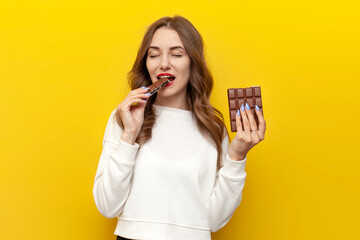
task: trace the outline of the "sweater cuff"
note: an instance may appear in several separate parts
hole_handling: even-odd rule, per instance
[[[139,148],[139,144],[138,143],[134,143],[134,145],[132,145],[120,139],[116,150],[110,155],[116,159],[120,159],[124,161],[131,162],[135,161],[135,159],[137,152]]]
[[[230,155],[226,154],[226,159],[225,157],[223,168],[222,166],[222,171],[227,175],[237,177],[245,175],[245,168],[247,157],[247,155],[243,160],[239,161],[233,160],[228,156]]]

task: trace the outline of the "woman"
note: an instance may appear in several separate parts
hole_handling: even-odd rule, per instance
[[[118,217],[115,233],[118,239],[154,239],[159,240],[184,239],[211,240],[211,232],[216,232],[228,222],[241,201],[246,174],[245,169],[246,155],[251,148],[264,139],[265,121],[260,111],[255,110],[259,121],[259,129],[249,109],[242,107],[237,116],[237,133],[230,146],[227,128],[224,123],[222,114],[210,104],[209,100],[213,85],[213,79],[205,63],[202,37],[188,20],[180,16],[161,18],[148,27],[133,67],[129,74],[129,83],[132,90],[111,114],[107,124],[103,141],[103,148],[95,178],[93,192],[95,203],[101,214],[108,218]],[[147,87],[158,80],[159,75],[176,77],[172,81],[153,95],[146,94]]]

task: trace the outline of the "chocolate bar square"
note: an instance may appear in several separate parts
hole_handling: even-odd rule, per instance
[[[251,86],[253,87],[245,88],[231,88],[227,90],[228,96],[228,101],[230,118],[231,132],[237,132],[236,121],[236,117],[237,109],[241,110],[241,104],[243,104],[245,109],[245,103],[248,103],[249,107],[258,127],[259,124],[257,116],[255,110],[255,103],[259,108],[262,113],[263,113],[261,94],[260,86]],[[242,127],[244,127],[243,125],[243,121],[241,120]]]
[[[171,81],[167,78],[164,78],[160,79],[151,85],[147,87],[149,87],[148,92],[149,93],[152,95],[156,93],[159,90],[170,82]]]
[[[160,79],[151,85],[147,87],[150,88],[147,91],[148,94],[149,92],[152,96],[154,94],[163,87],[167,85],[170,81],[168,78],[164,78]],[[133,107],[137,107],[138,105],[138,103],[136,102],[131,105]]]

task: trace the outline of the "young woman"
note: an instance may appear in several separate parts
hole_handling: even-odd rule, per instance
[[[210,104],[209,100],[213,85],[213,78],[207,67],[204,57],[203,41],[201,36],[195,28],[187,19],[177,15],[172,18],[168,17],[161,18],[148,27],[132,69],[129,73],[129,84],[132,90],[110,115],[103,140],[103,147],[94,182],[93,194],[96,206],[101,214],[108,218],[118,218],[115,234],[118,239],[130,239],[161,240],[184,239],[207,240],[211,239],[211,233],[219,230],[228,222],[241,201],[246,176],[245,167],[247,152],[264,138],[265,130],[265,121],[260,111],[255,110],[260,123],[258,128],[250,110],[242,106],[236,118],[237,126],[237,133],[230,146],[228,132],[221,113]],[[153,95],[146,94],[148,86],[159,80],[160,76],[171,76],[173,80]]]

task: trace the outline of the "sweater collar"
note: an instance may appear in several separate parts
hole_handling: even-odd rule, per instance
[[[193,115],[192,111],[186,110],[181,109],[177,108],[170,107],[153,104],[152,106],[153,106],[158,116],[167,117],[174,117],[178,119],[191,120]]]

